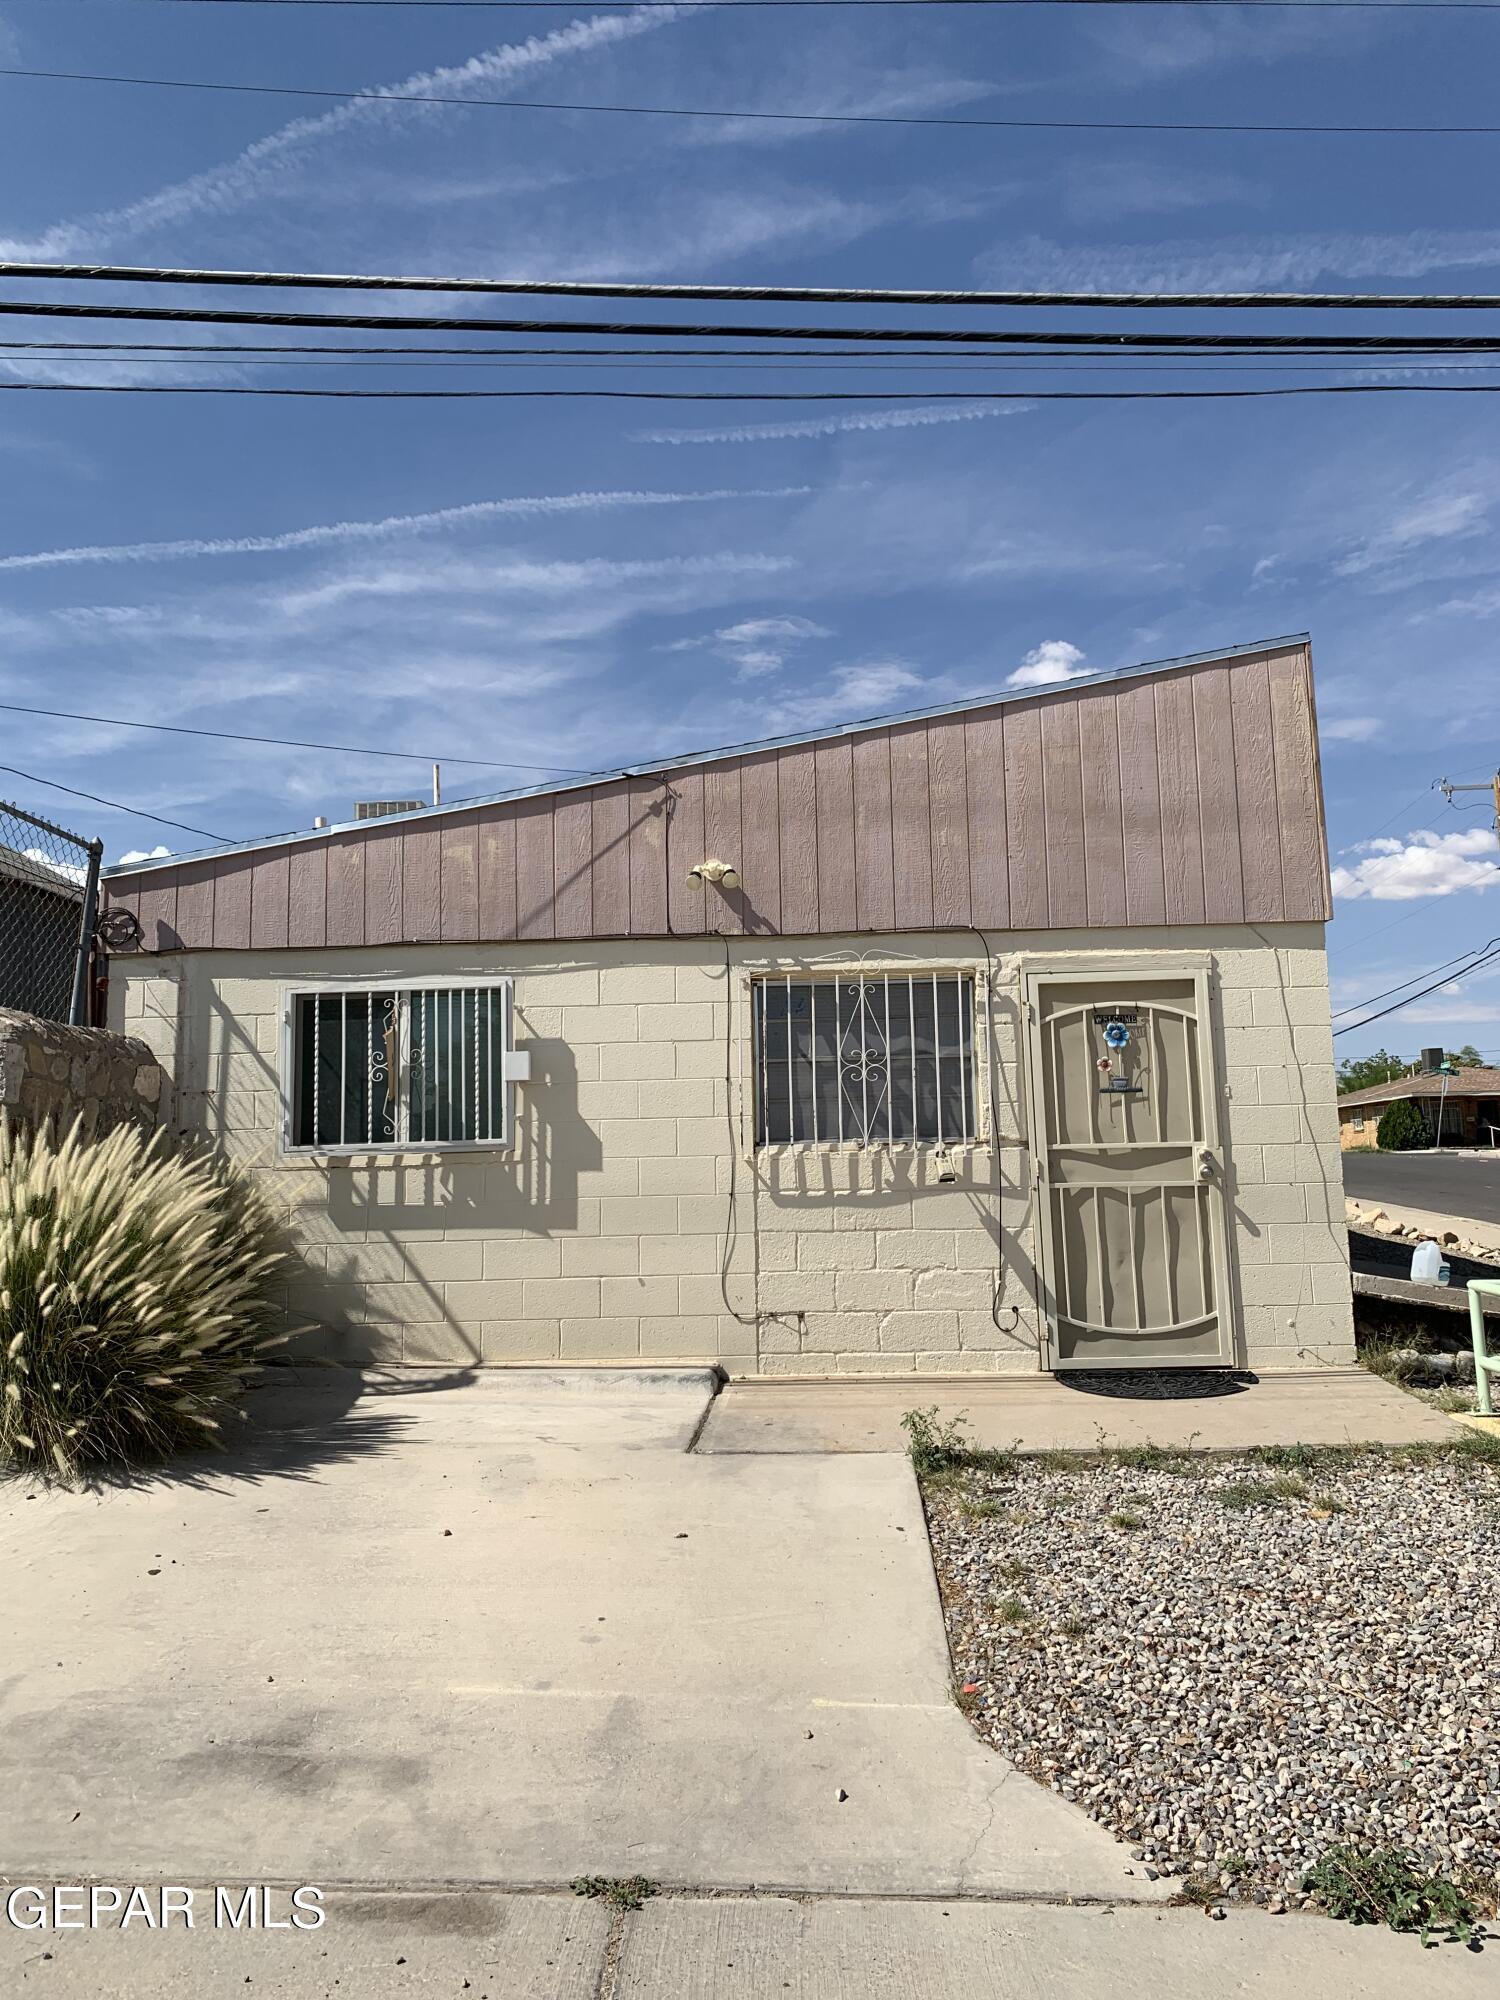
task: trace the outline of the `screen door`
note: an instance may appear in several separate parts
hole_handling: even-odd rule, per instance
[[[1224,1202],[1206,972],[1161,975],[1032,973],[1027,980],[1034,1176],[1039,1266],[1053,1368],[1229,1364],[1234,1356],[1225,1277]]]

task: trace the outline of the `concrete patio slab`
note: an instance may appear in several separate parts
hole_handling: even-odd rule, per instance
[[[735,1380],[717,1398],[694,1450],[708,1455],[886,1453],[904,1450],[901,1415],[914,1407],[937,1406],[942,1417],[967,1413],[971,1444],[1001,1448],[1088,1450],[1143,1442],[1232,1452],[1254,1445],[1451,1442],[1454,1432],[1446,1416],[1360,1368],[1216,1378],[1202,1394],[1167,1396],[1146,1393],[1123,1376],[1006,1378],[758,1379]]]
[[[773,1992],[798,2000],[950,2000],[980,1995],[1000,2000],[1241,2000],[1242,1995],[1284,2000],[1307,1994],[1333,2000],[1464,2000],[1494,1987],[1491,1953],[1474,1954],[1454,1945],[1424,1952],[1414,1937],[1335,1924],[1321,1918],[1235,1913],[1213,1923],[1198,1909],[1066,1909],[930,1902],[762,1900],[665,1900],[648,1904],[625,1933],[615,2000],[761,2000]]]
[[[288,1385],[237,1454],[101,1493],[0,1489],[0,1539],[12,1584],[0,1742],[0,1870],[20,1879],[557,1886],[586,1871],[702,1886],[1099,1897],[1159,1895],[1103,1830],[980,1744],[948,1696],[948,1656],[920,1505],[908,1466],[897,1458],[707,1459],[684,1451],[712,1384],[436,1379],[321,1380],[302,1395]]]

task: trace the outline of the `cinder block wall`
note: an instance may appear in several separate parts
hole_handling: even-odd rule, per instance
[[[1031,1213],[1015,956],[1141,953],[1211,951],[1218,999],[1235,1312],[1245,1362],[1262,1367],[1348,1360],[1353,1341],[1322,929],[1284,924],[1258,934],[1243,928],[991,934],[994,1000],[978,1090],[985,1142],[955,1155],[956,1181],[940,1186],[927,1153],[793,1149],[757,1155],[749,1148],[749,980],[761,972],[961,968],[985,982],[986,960],[973,933],[795,940],[740,938],[725,940],[188,954],[112,962],[110,992],[116,1023],[148,1042],[175,1076],[174,1119],[244,1158],[289,1219],[305,1264],[287,1307],[321,1352],[356,1360],[439,1362],[719,1360],[732,1371],[765,1373],[1031,1371],[1039,1365]],[[519,1088],[514,1152],[326,1162],[279,1157],[282,987],[321,978],[499,975],[515,977],[518,1044],[532,1050],[532,1082]],[[1001,1144],[991,1144],[992,1094]]]

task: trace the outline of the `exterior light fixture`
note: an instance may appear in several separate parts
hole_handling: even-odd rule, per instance
[[[689,885],[703,887],[711,885],[726,889],[739,887],[740,877],[737,869],[731,864],[719,859],[712,858],[697,864],[688,871],[687,878]]]

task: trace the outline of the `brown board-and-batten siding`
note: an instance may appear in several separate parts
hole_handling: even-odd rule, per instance
[[[108,879],[108,901],[139,916],[146,952],[638,936],[1072,928],[1327,920],[1330,909],[1310,660],[1300,643],[835,734],[813,741],[725,754],[665,770],[338,832]],[[738,867],[739,888],[705,890],[687,880],[688,869],[713,855]]]

